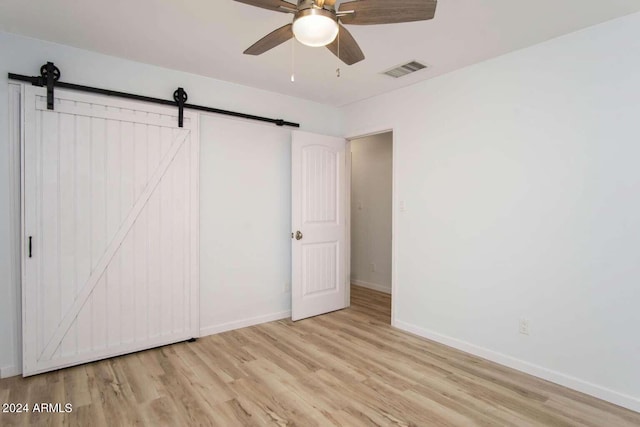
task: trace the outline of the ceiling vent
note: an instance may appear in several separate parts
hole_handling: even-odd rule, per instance
[[[395,78],[399,78],[423,69],[427,68],[427,66],[419,62],[415,61],[412,61],[407,63],[393,68],[382,73],[383,74]]]

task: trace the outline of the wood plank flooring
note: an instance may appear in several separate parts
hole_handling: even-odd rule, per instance
[[[390,325],[390,300],[388,295],[352,286],[352,308],[295,323],[284,320],[203,338],[194,343],[182,343],[24,379],[16,377],[0,381],[0,403],[72,403],[73,413],[0,414],[0,426],[35,425],[123,426],[128,425],[311,426],[492,426],[499,425],[522,426],[546,425],[555,426],[640,426],[639,414],[394,329]]]

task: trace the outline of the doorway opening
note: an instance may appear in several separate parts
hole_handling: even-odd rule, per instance
[[[351,172],[350,177],[350,239],[351,255],[350,260],[351,306],[355,309],[365,311],[377,320],[387,324],[391,324],[391,299],[393,287],[393,246],[392,242],[393,222],[393,134],[391,130],[383,132],[350,139]]]

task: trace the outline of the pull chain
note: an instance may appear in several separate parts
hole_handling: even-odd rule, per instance
[[[337,57],[338,57],[336,73],[337,78],[340,78],[341,73],[340,70],[340,28],[338,25],[338,32],[337,39],[338,37],[337,49],[338,53]]]
[[[292,58],[291,63],[291,82],[294,83],[295,81],[295,47],[296,39],[294,38],[292,39],[291,58]]]

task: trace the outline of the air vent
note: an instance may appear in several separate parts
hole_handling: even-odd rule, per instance
[[[382,73],[391,77],[395,78],[399,78],[423,69],[427,68],[427,66],[419,62],[415,61],[411,61],[411,62],[395,67]]]

